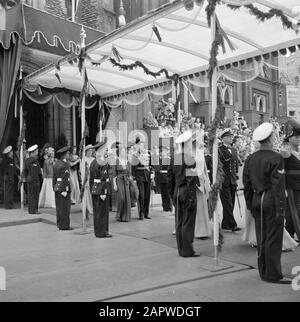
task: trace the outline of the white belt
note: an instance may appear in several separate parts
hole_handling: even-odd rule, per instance
[[[94,183],[100,183],[102,181],[99,179],[94,179]]]
[[[62,178],[57,178],[57,181],[60,182],[62,181]]]
[[[159,172],[164,173],[168,173],[168,170],[162,170]]]

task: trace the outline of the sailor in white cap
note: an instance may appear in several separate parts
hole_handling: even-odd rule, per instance
[[[93,215],[93,209],[92,198],[89,186],[90,168],[91,163],[93,162],[95,158],[93,157],[94,147],[93,145],[89,144],[85,147],[85,155],[83,159],[83,163],[81,166],[81,173],[84,173],[83,183],[81,189],[81,196],[83,203],[86,207],[86,219],[89,220],[89,215]]]
[[[222,141],[222,144],[219,148],[219,159],[223,165],[223,169],[225,176],[220,193],[220,196],[223,208],[223,214],[222,229],[229,230],[233,232],[241,230],[238,226],[234,218],[234,207],[236,194],[237,184],[237,177],[239,161],[237,151],[232,145],[234,135],[231,129],[226,129],[221,133],[220,137]]]
[[[15,164],[13,156],[13,151],[12,146],[7,146],[3,151],[3,160],[1,165],[3,173],[4,187],[3,191],[4,195],[4,203],[5,209],[13,209],[14,203],[15,177],[16,179],[17,174],[17,170]]]
[[[253,133],[253,140],[260,143],[260,149],[249,156],[245,163],[243,174],[244,192],[247,209],[251,212],[255,220],[256,234],[258,249],[258,266],[261,279],[266,282],[288,284],[291,280],[283,277],[281,269],[281,257],[284,226],[284,217],[286,205],[285,186],[285,177],[284,162],[283,158],[280,154],[273,151],[274,137],[273,133],[274,129],[271,123],[266,122],[260,125]]]
[[[40,187],[42,179],[42,174],[40,165],[38,161],[38,145],[33,145],[28,149],[29,157],[25,160],[24,171],[24,176],[27,183],[28,197],[28,210],[29,214],[39,214],[38,210],[38,206]]]
[[[181,152],[175,154],[168,171],[168,178],[169,192],[173,199],[173,202],[175,206],[175,222],[177,246],[179,255],[183,257],[191,257],[198,256],[195,252],[193,246],[197,205],[196,193],[198,178],[196,168],[196,162],[192,155],[192,133],[188,131],[182,134],[176,139],[176,143],[180,145],[181,149]]]

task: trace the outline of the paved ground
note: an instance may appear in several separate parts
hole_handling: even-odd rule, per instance
[[[115,213],[110,213],[110,230],[113,235],[113,239],[96,239],[93,234],[91,218],[88,224],[88,233],[82,234],[80,206],[72,207],[72,225],[76,230],[68,232],[60,232],[56,229],[54,210],[42,209],[43,215],[30,216],[19,210],[8,211],[0,210],[0,266],[5,267],[7,276],[7,291],[0,291],[0,301],[154,301],[164,302],[175,301],[300,301],[300,292],[293,291],[291,286],[268,284],[260,281],[256,268],[256,250],[243,242],[240,233],[225,233],[225,243],[221,257],[220,266],[216,269],[213,257],[212,240],[201,241],[195,239],[195,249],[203,255],[198,258],[180,258],[177,254],[175,237],[171,235],[174,227],[174,216],[160,211],[159,196],[156,194],[150,220],[138,221],[136,210],[133,211],[132,221],[128,223],[115,222]],[[300,266],[300,246],[294,253],[284,253],[282,257],[283,270],[285,274],[291,274],[292,266]],[[237,205],[235,213],[241,227],[243,222]]]

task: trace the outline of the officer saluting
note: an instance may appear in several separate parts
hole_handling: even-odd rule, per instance
[[[38,161],[38,145],[33,145],[28,149],[29,157],[25,161],[24,172],[24,176],[27,183],[28,193],[28,210],[29,214],[39,214],[38,210],[38,206],[40,187],[42,176],[40,165]]]
[[[12,146],[9,146],[4,149],[3,153],[4,157],[2,163],[2,167],[4,179],[4,201],[5,209],[13,209],[14,198],[15,178],[17,174],[17,172],[15,164],[13,157],[13,151]]]
[[[232,230],[233,232],[241,230],[237,225],[236,221],[235,221],[233,212],[234,210],[235,198],[237,186],[238,160],[238,155],[236,149],[232,147],[233,134],[230,129],[225,129],[221,135],[221,138],[223,142],[219,149],[219,157],[222,164],[225,175],[224,181],[220,192],[220,196],[223,208],[223,215],[222,228],[228,230]]]
[[[56,211],[57,221],[57,227],[61,230],[73,230],[70,227],[70,219],[71,197],[70,174],[70,167],[68,162],[69,156],[69,147],[65,147],[57,151],[59,159],[55,164],[53,170],[53,187],[55,194]]]
[[[198,178],[196,170],[196,162],[192,155],[192,133],[188,131],[179,136],[176,140],[176,144],[180,145],[182,151],[175,154],[168,171],[168,186],[170,195],[173,196],[173,202],[175,206],[175,219],[176,237],[179,255],[183,257],[189,257],[200,256],[195,254],[193,247],[194,234],[195,228],[195,222],[197,207],[196,193]]]
[[[253,214],[255,221],[256,234],[258,245],[258,263],[259,273],[262,280],[268,282],[288,284],[292,282],[288,279],[283,278],[280,261],[281,257],[284,226],[284,213],[286,204],[285,187],[284,163],[283,158],[280,154],[273,151],[273,145],[274,139],[272,123],[263,123],[253,132],[253,140],[259,142],[262,146],[259,150],[248,157],[245,163],[243,174],[244,192],[247,209]]]
[[[93,204],[94,231],[96,238],[109,238],[113,236],[109,232],[109,197],[111,196],[112,188],[112,179],[113,173],[111,165],[108,159],[106,142],[102,141],[94,146],[95,149],[97,149],[96,155],[96,159],[91,163],[90,170],[90,178],[89,183],[91,191]]]

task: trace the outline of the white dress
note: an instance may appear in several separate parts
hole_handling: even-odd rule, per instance
[[[39,196],[39,208],[56,208],[55,199],[55,194],[53,188],[53,168],[54,160],[51,158],[49,158],[44,161],[43,172],[43,182],[41,190]]]
[[[204,153],[201,152],[200,158],[196,166],[199,179],[200,185],[197,190],[196,194],[197,198],[197,211],[196,215],[195,226],[194,237],[199,238],[210,237],[212,232],[209,218],[208,209],[208,205],[207,203],[209,195],[210,189],[210,183],[204,157]]]
[[[93,208],[92,197],[89,184],[90,172],[90,166],[94,159],[93,157],[87,158],[89,157],[84,157],[85,174],[87,177],[86,183],[85,184],[83,198],[83,202],[82,200],[83,205],[86,205],[86,208],[89,214],[93,214]]]
[[[244,232],[242,236],[242,239],[247,242],[251,245],[253,246],[257,246],[256,234],[255,229],[255,221],[249,210],[246,210],[245,223],[245,228]],[[298,245],[298,244],[289,234],[286,230],[284,227],[282,251],[294,251]]]

